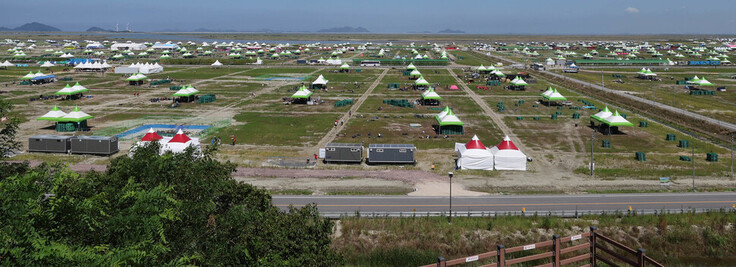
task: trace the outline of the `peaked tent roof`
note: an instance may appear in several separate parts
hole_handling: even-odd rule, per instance
[[[499,150],[519,150],[514,144],[508,136],[505,136],[502,142],[497,145],[496,148]]]
[[[455,125],[459,125],[461,126],[465,124],[451,111],[453,110],[449,110],[446,115],[440,118],[439,124],[440,126]]]
[[[427,85],[428,87],[429,83],[429,82],[422,77],[424,76],[420,76],[415,82],[415,85]]]
[[[603,120],[604,119],[612,115],[612,114],[607,106],[605,106],[604,110],[601,111],[593,115],[591,115],[591,118],[595,119],[602,122]]]
[[[168,143],[185,143],[191,140],[187,135],[186,136],[180,128],[177,133]]]
[[[154,141],[161,140],[164,138],[155,131],[154,132],[153,128],[150,128],[148,132],[145,134],[141,140],[142,141]]]
[[[467,143],[465,144],[465,148],[468,149],[487,149],[482,143],[477,136],[478,135],[474,135],[471,140]]]
[[[441,98],[435,91],[433,87],[429,87],[429,89],[422,93],[422,98],[425,99],[433,99],[440,100]]]
[[[412,63],[411,63],[405,68],[408,70],[415,70],[416,68],[414,64]]]
[[[71,112],[59,119],[59,121],[66,122],[80,122],[89,119],[93,118],[94,117],[82,111],[81,110],[77,105]]]
[[[326,85],[329,81],[324,78],[323,75],[321,75],[313,82],[311,83],[314,84]]]
[[[56,121],[61,118],[68,114],[62,111],[55,105],[50,111],[38,118],[36,119],[39,120],[43,120]]]
[[[293,98],[309,98],[314,93],[312,92],[304,86],[303,86],[300,88],[290,97]]]
[[[610,126],[633,126],[633,124],[620,115],[618,111],[616,110],[613,115],[609,116],[610,117],[603,118],[603,122],[609,125]]]

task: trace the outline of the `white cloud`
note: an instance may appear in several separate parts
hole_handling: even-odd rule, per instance
[[[632,7],[628,7],[624,10],[628,13],[634,14],[635,13],[639,13],[639,9]]]

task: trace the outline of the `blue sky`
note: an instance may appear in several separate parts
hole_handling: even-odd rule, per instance
[[[636,1],[614,0],[577,0],[573,1],[513,0],[500,1],[488,0],[394,0],[332,1],[324,0],[306,1],[291,0],[269,1],[205,0],[129,0],[123,1],[93,0],[0,0],[0,26],[15,27],[25,23],[35,21],[51,25],[66,31],[81,31],[93,26],[112,29],[118,22],[123,29],[128,21],[135,31],[158,31],[166,29],[191,30],[199,28],[245,30],[271,29],[281,31],[315,31],[323,28],[347,26],[361,26],[378,33],[435,32],[448,28],[473,33],[504,34],[618,34],[736,34],[736,0],[656,0]]]

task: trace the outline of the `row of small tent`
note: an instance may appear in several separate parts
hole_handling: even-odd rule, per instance
[[[78,64],[73,68],[77,69],[105,69],[113,67],[105,61],[102,62],[86,62]]]

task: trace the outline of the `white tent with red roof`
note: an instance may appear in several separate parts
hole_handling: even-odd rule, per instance
[[[190,146],[194,146],[198,151],[200,143],[198,138],[191,138],[186,135],[180,128],[175,136],[166,142],[163,147],[163,151],[165,152],[180,153],[184,152],[185,149]]]
[[[494,158],[490,150],[485,147],[476,135],[467,143],[455,143],[455,150],[458,154],[457,166],[461,169],[470,169],[493,170],[494,166]]]
[[[140,141],[142,142],[146,142],[157,141],[164,139],[163,137],[159,135],[156,131],[153,130],[153,128],[150,128],[149,130],[143,137]]]
[[[514,144],[508,136],[506,136],[501,143],[494,147],[489,150],[493,154],[494,160],[494,166],[496,170],[519,170],[526,171],[527,156],[520,151]]]

